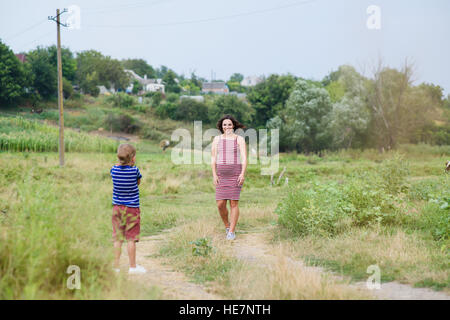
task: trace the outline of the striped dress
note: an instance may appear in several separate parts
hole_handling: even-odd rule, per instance
[[[216,200],[222,200],[226,199],[235,200],[239,200],[242,186],[238,185],[238,178],[242,170],[242,165],[240,159],[240,150],[237,141],[237,137],[234,139],[224,139],[220,135],[217,148],[217,153],[216,170],[219,181],[216,187]]]

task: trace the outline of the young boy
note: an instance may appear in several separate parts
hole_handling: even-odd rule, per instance
[[[130,266],[129,273],[145,273],[146,269],[142,266],[136,265],[136,244],[139,240],[140,228],[139,186],[142,176],[138,168],[134,166],[136,159],[136,150],[131,144],[121,144],[118,148],[117,155],[119,163],[111,168],[110,172],[113,183],[113,197],[112,201],[113,207],[112,222],[115,253],[114,270],[119,273],[119,261],[121,253],[122,241],[126,239]]]

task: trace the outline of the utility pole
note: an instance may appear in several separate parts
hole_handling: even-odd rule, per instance
[[[60,23],[60,15],[67,12],[66,8],[60,13],[60,9],[56,9],[56,17],[48,17],[48,19],[56,22],[57,28],[57,58],[58,80],[58,96],[59,118],[59,153],[60,167],[64,166],[64,154],[65,150],[64,139],[64,124],[63,101],[63,89],[62,68],[61,47],[60,24],[67,28],[67,25]]]

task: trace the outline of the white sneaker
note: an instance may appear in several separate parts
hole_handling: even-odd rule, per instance
[[[129,274],[141,274],[146,273],[146,269],[143,267],[139,265],[138,266],[137,264],[135,268],[131,268],[130,266],[129,270]]]
[[[230,227],[226,228],[226,235],[228,235],[229,231],[230,228],[228,228]]]
[[[226,239],[229,240],[234,240],[235,238],[236,237],[234,232],[228,232],[227,237]]]

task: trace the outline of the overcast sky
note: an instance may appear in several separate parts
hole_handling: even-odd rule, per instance
[[[213,70],[216,79],[227,80],[232,73],[239,72],[246,76],[290,73],[298,76],[319,80],[342,64],[349,64],[368,75],[380,56],[388,66],[400,68],[406,58],[415,63],[416,69],[415,77],[416,83],[431,82],[444,88],[446,94],[450,93],[450,0],[281,0],[277,1],[261,0],[140,0],[89,0],[18,0],[10,1],[0,0],[0,38],[16,52],[27,51],[39,45],[47,46],[56,43],[56,26],[47,17],[56,15],[56,9],[77,5],[80,9],[80,29],[62,29],[62,44],[76,52],[93,49],[117,59],[130,58],[142,58],[156,68],[164,64],[178,73],[188,76],[192,70],[198,75],[210,79]],[[374,15],[366,12],[371,4],[380,7],[380,29],[369,29],[366,21]],[[62,17],[62,23],[71,15],[66,13]]]

